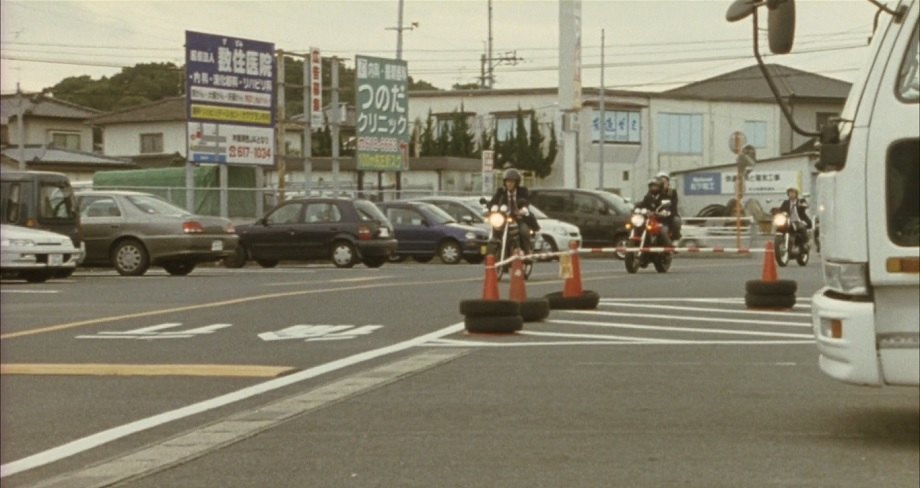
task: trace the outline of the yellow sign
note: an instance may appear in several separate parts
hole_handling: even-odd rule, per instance
[[[191,107],[191,117],[194,119],[201,119],[264,125],[271,125],[271,112],[269,111],[224,107],[201,105],[193,104]]]

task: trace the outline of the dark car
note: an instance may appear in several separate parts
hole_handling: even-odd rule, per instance
[[[142,276],[151,265],[160,265],[171,275],[188,275],[199,263],[218,261],[234,251],[238,242],[232,224],[227,218],[195,215],[152,194],[129,191],[90,191],[77,194],[86,253],[83,264],[113,266],[119,274],[127,276]]]
[[[393,228],[383,213],[371,201],[360,199],[332,198],[319,197],[288,200],[274,208],[262,218],[252,224],[236,226],[236,231],[240,239],[236,255],[223,261],[226,267],[242,267],[249,258],[264,267],[273,267],[283,260],[331,260],[334,265],[340,268],[349,268],[360,262],[371,268],[381,267],[397,249],[397,242],[393,235]]]
[[[592,247],[625,246],[628,235],[625,226],[633,207],[618,195],[604,191],[581,189],[562,189],[540,188],[530,190],[530,201],[551,217],[577,226],[580,230],[583,247]]]
[[[480,263],[484,258],[489,233],[483,229],[459,223],[448,214],[433,204],[413,201],[378,203],[379,208],[384,211],[394,227],[399,244],[396,255],[396,259],[411,257],[420,262],[427,262],[437,255],[445,264],[457,264],[464,258],[471,263]]]

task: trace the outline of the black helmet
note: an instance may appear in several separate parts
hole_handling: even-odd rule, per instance
[[[512,180],[519,184],[521,183],[522,177],[519,171],[513,168],[505,170],[503,177],[503,181]]]
[[[654,191],[659,191],[661,187],[661,183],[658,178],[652,178],[648,180],[647,185],[650,191],[656,190]]]

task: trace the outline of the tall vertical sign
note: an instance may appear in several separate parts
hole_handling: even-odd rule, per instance
[[[563,186],[570,188],[579,186],[578,167],[578,127],[577,118],[581,108],[581,0],[559,0],[559,82],[558,105],[563,117],[562,130],[562,148],[563,166],[562,170]]]
[[[275,68],[274,61],[274,44],[266,42],[186,31],[186,77],[188,86],[186,101],[188,161],[195,163],[222,163],[267,166],[273,165],[274,124],[275,120],[274,95]]]
[[[402,171],[408,169],[408,150],[410,134],[408,120],[408,73],[406,61],[371,57],[358,55],[356,59],[356,102],[357,170],[362,171]]]
[[[319,48],[310,48],[310,74],[309,78],[310,92],[310,102],[309,111],[311,119],[311,123],[314,128],[322,127],[324,123],[323,115],[322,94],[322,61]]]

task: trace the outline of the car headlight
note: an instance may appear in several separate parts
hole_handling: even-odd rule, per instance
[[[29,239],[1,239],[0,244],[4,247],[30,247],[35,245],[35,242]]]
[[[488,220],[490,225],[495,228],[499,228],[503,226],[505,222],[505,218],[503,214],[496,212],[494,212],[489,215]]]
[[[465,233],[465,238],[468,240],[473,240],[477,238],[477,234],[474,232],[470,231]]]
[[[825,284],[831,289],[840,293],[851,295],[868,295],[869,290],[868,283],[867,263],[849,263],[828,261],[824,263],[823,269]]]
[[[635,214],[630,217],[630,223],[635,227],[640,227],[644,224],[645,220],[644,216],[637,214]]]

